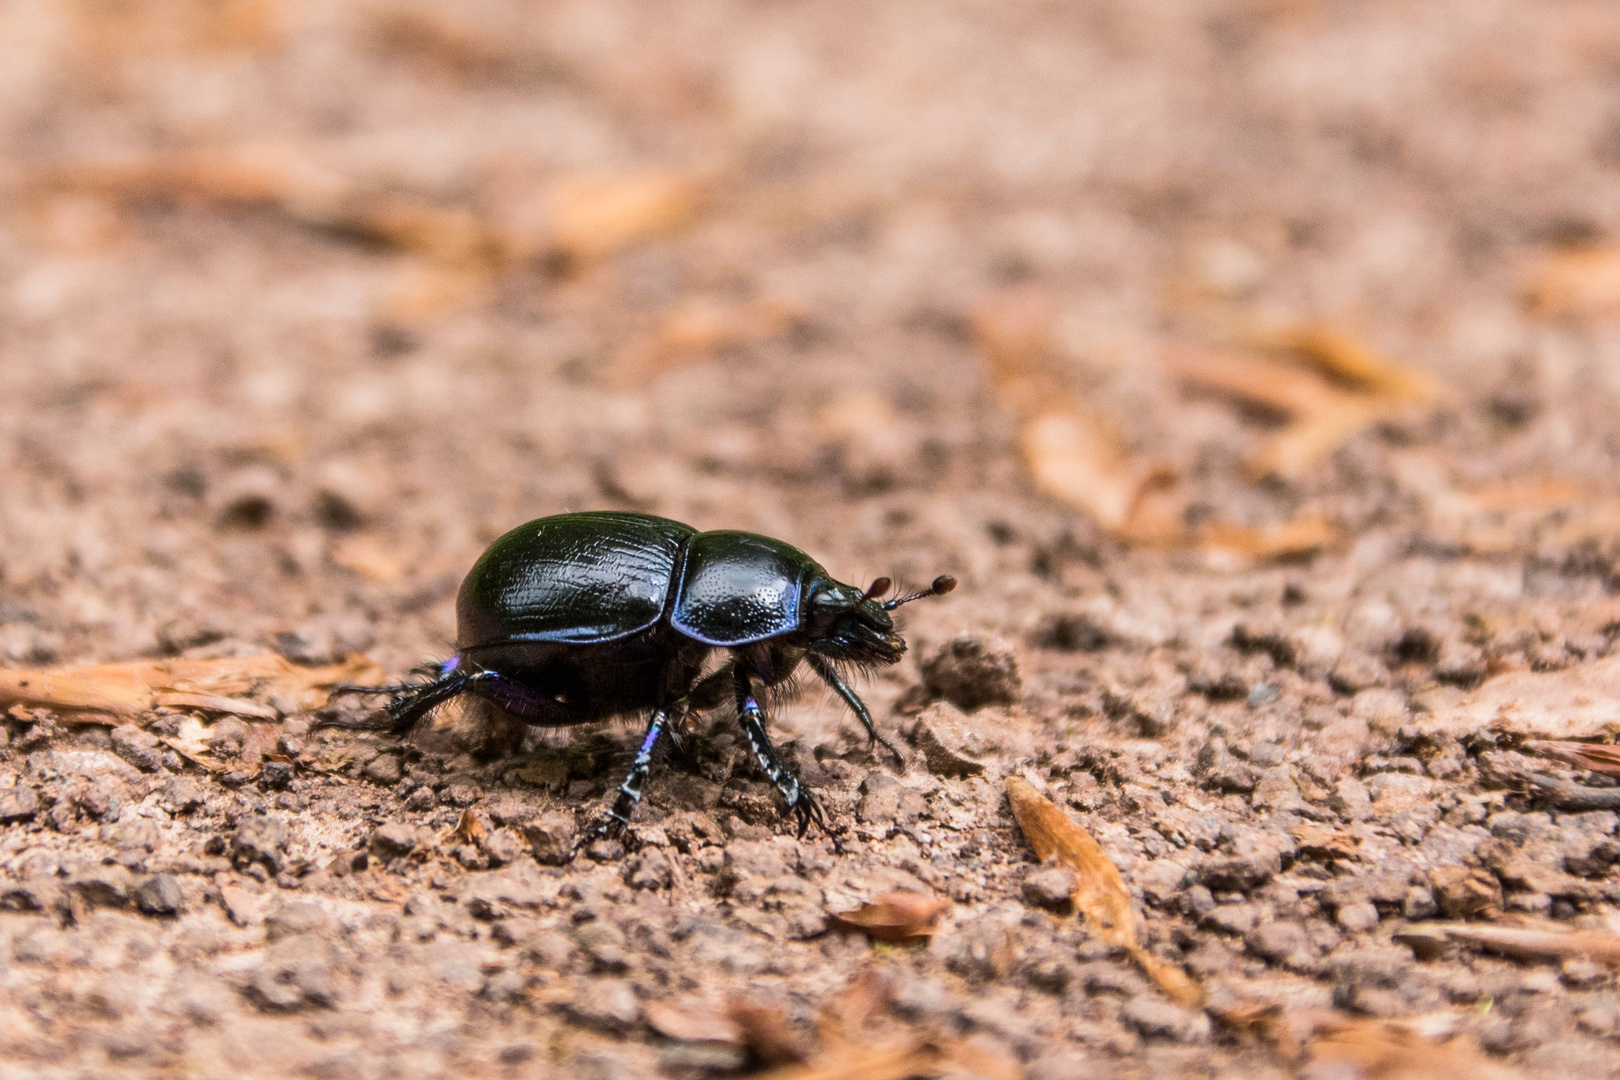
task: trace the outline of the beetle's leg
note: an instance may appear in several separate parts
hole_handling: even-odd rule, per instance
[[[490,701],[516,719],[535,726],[569,726],[589,721],[589,715],[533,688],[524,683],[486,668],[469,677],[469,690]]]
[[[695,684],[686,696],[691,708],[702,710],[715,708],[724,702],[728,686],[734,683],[734,663],[728,661]]]
[[[616,837],[630,822],[630,816],[642,798],[645,784],[650,773],[653,756],[660,738],[671,727],[669,715],[662,709],[652,712],[641,746],[605,820],[588,834],[583,842],[604,837]]]
[[[904,771],[906,764],[905,756],[892,744],[878,733],[867,706],[826,659],[812,652],[806,654],[806,660],[812,669],[851,709],[864,726],[869,736],[869,746],[873,743],[880,744],[893,755],[900,769]]]
[[[396,735],[406,735],[423,716],[437,706],[472,689],[474,683],[491,673],[479,672],[470,674],[447,665],[439,678],[427,683],[409,683],[385,686],[361,686],[341,683],[333,688],[332,695],[352,694],[363,695],[390,695],[390,700],[384,708],[385,721],[366,720],[358,721],[322,720],[317,722],[313,728],[337,727],[364,730],[387,730]]]
[[[670,742],[675,753],[688,762],[693,760],[692,750],[688,740],[687,722],[691,714],[690,702],[683,698],[672,706],[669,711],[669,721],[666,728]]]
[[[798,835],[802,838],[812,821],[825,832],[827,827],[823,810],[815,798],[782,763],[766,731],[764,713],[754,694],[751,677],[739,667],[734,677],[740,721],[761,769],[782,795],[789,810],[793,812],[798,822]]]

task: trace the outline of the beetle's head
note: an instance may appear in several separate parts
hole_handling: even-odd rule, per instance
[[[810,609],[809,630],[814,650],[832,659],[871,664],[892,664],[899,661],[905,650],[905,643],[897,632],[890,612],[901,605],[926,596],[944,595],[956,586],[956,579],[945,575],[936,579],[929,589],[883,602],[879,600],[893,584],[888,577],[880,577],[864,592],[825,577],[813,585],[809,598]]]

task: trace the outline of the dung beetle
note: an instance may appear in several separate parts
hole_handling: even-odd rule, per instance
[[[770,740],[761,699],[766,688],[786,688],[802,662],[849,706],[873,740],[903,758],[876,730],[868,709],[843,677],[849,670],[898,663],[906,647],[889,614],[903,603],[952,591],[956,579],[941,575],[926,590],[880,602],[892,582],[881,576],[864,591],[837,581],[805,553],[779,540],[740,531],[701,531],[667,518],[627,512],[581,512],[544,517],[519,526],[497,539],[467,574],[457,596],[457,648],[427,682],[388,687],[344,687],[347,691],[392,694],[385,710],[389,729],[403,735],[436,706],[464,694],[476,695],[528,724],[548,727],[577,725],[629,714],[650,713],[639,751],[597,836],[619,833],[642,796],[655,750],[666,731],[676,740],[689,711],[720,706],[730,689],[755,759],[796,817],[801,837],[813,820],[825,830],[824,810],[781,760]]]

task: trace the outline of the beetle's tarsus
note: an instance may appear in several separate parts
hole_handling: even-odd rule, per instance
[[[795,815],[798,823],[797,838],[802,840],[813,822],[824,833],[831,835],[823,808],[819,800],[806,788],[801,785],[798,791],[798,799],[787,808]]]

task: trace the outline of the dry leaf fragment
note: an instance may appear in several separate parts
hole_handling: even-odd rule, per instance
[[[487,835],[488,830],[480,818],[469,809],[463,811],[455,828],[448,834],[448,838],[468,845],[476,845]]]
[[[1288,1016],[1293,1026],[1304,1028],[1303,1047],[1305,1077],[1340,1080],[1454,1080],[1465,1077],[1475,1080],[1509,1080],[1522,1074],[1487,1058],[1466,1036],[1445,1039],[1432,1037],[1410,1024],[1378,1020],[1354,1019],[1323,1011]]]
[[[1610,316],[1620,311],[1620,246],[1591,246],[1551,252],[1535,263],[1528,273],[1524,289],[1525,297],[1531,310],[1545,317],[1576,315]]]
[[[1267,526],[1253,527],[1222,523],[1211,523],[1202,527],[1197,533],[1201,548],[1230,551],[1250,558],[1273,559],[1303,555],[1332,546],[1339,539],[1339,533],[1324,516],[1312,514],[1305,514],[1283,523]]]
[[[1424,926],[1430,933],[1444,933],[1450,940],[1473,944],[1492,952],[1518,959],[1536,961],[1560,961],[1570,959],[1584,959],[1620,969],[1620,935],[1593,931],[1573,931],[1555,923],[1517,926],[1498,926],[1467,924],[1429,924]]]
[[[362,657],[323,667],[300,667],[275,654],[207,660],[137,661],[60,670],[36,669],[0,669],[0,708],[16,704],[73,711],[94,711],[130,717],[172,701],[175,707],[235,713],[270,720],[279,715],[261,701],[240,701],[251,694],[263,700],[278,695],[289,697],[306,710],[324,705],[332,687],[340,683],[379,681],[384,675],[378,667]]]
[[[222,713],[268,720],[275,720],[280,717],[274,708],[253,701],[226,697],[214,694],[175,692],[164,692],[153,695],[153,705],[179,710],[193,710]]]
[[[1285,415],[1292,421],[1251,458],[1251,469],[1259,476],[1299,477],[1361,431],[1403,407],[1432,400],[1437,392],[1433,378],[1379,355],[1357,339],[1331,329],[1306,325],[1280,334],[1256,337],[1256,347],[1281,351],[1277,358],[1222,351],[1175,348],[1167,353],[1167,366],[1185,381]]]
[[[1380,354],[1355,337],[1326,327],[1307,325],[1296,328],[1281,335],[1281,343],[1294,350],[1328,374],[1348,382],[1367,395],[1391,401],[1428,402],[1436,396],[1438,387],[1432,376],[1408,367]]]
[[[1185,1007],[1195,1007],[1203,996],[1198,986],[1180,969],[1159,959],[1141,947],[1131,898],[1118,869],[1086,830],[1027,782],[1016,776],[1007,778],[1006,785],[1015,818],[1038,858],[1043,862],[1052,857],[1075,873],[1076,883],[1071,901],[1104,941],[1124,948],[1167,995]]]
[[[152,707],[152,685],[143,676],[146,665],[106,665],[102,667],[55,672],[42,669],[0,669],[0,705],[22,704],[48,708],[105,712],[125,716],[136,714]]]
[[[361,577],[379,584],[387,584],[401,580],[410,570],[410,562],[403,553],[386,545],[380,538],[361,533],[345,537],[332,546],[330,556],[334,563],[357,574]]]
[[[1174,473],[1163,465],[1135,463],[1124,450],[1123,443],[1107,421],[1073,404],[1032,416],[1023,424],[1020,434],[1020,448],[1037,486],[1048,495],[1086,511],[1107,529],[1126,538],[1146,542],[1169,542],[1185,534],[1178,516],[1150,512],[1147,495],[1174,482]]]
[[[766,1064],[779,1065],[804,1061],[808,1056],[802,1039],[782,1009],[733,1000],[727,1007],[727,1018],[738,1029],[741,1042]]]
[[[652,1001],[644,1005],[643,1014],[649,1026],[659,1034],[676,1041],[723,1043],[738,1046],[743,1046],[743,1032],[741,1026],[729,1016],[717,1010],[698,1005],[682,1007],[663,1001]]]
[[[1302,823],[1287,830],[1297,842],[1300,853],[1314,858],[1349,860],[1358,858],[1361,840],[1343,830],[1310,823]]]
[[[1292,417],[1322,412],[1341,403],[1347,396],[1346,391],[1329,383],[1319,374],[1301,369],[1296,365],[1265,357],[1177,346],[1166,351],[1166,367],[1184,382],[1229,396],[1247,404]]]
[[[948,902],[938,898],[903,892],[892,892],[878,895],[870,902],[853,911],[833,914],[835,921],[852,928],[858,929],[879,940],[908,944],[926,940],[934,934],[941,918],[950,906]]]
[[[707,298],[696,298],[682,303],[667,312],[651,335],[630,345],[620,353],[615,362],[615,380],[622,385],[640,385],[666,370],[700,360],[720,350],[772,338],[789,329],[799,319],[799,313],[788,305],[766,300],[738,303],[726,303]]]
[[[589,260],[609,255],[642,238],[683,225],[695,213],[701,185],[693,175],[669,171],[658,171],[617,177],[568,180],[555,185],[550,194],[550,226],[547,246],[553,254],[572,260]]]
[[[1560,760],[1586,770],[1609,776],[1620,777],[1620,747],[1602,744],[1568,741],[1534,740],[1525,743],[1525,748],[1537,753]]]

